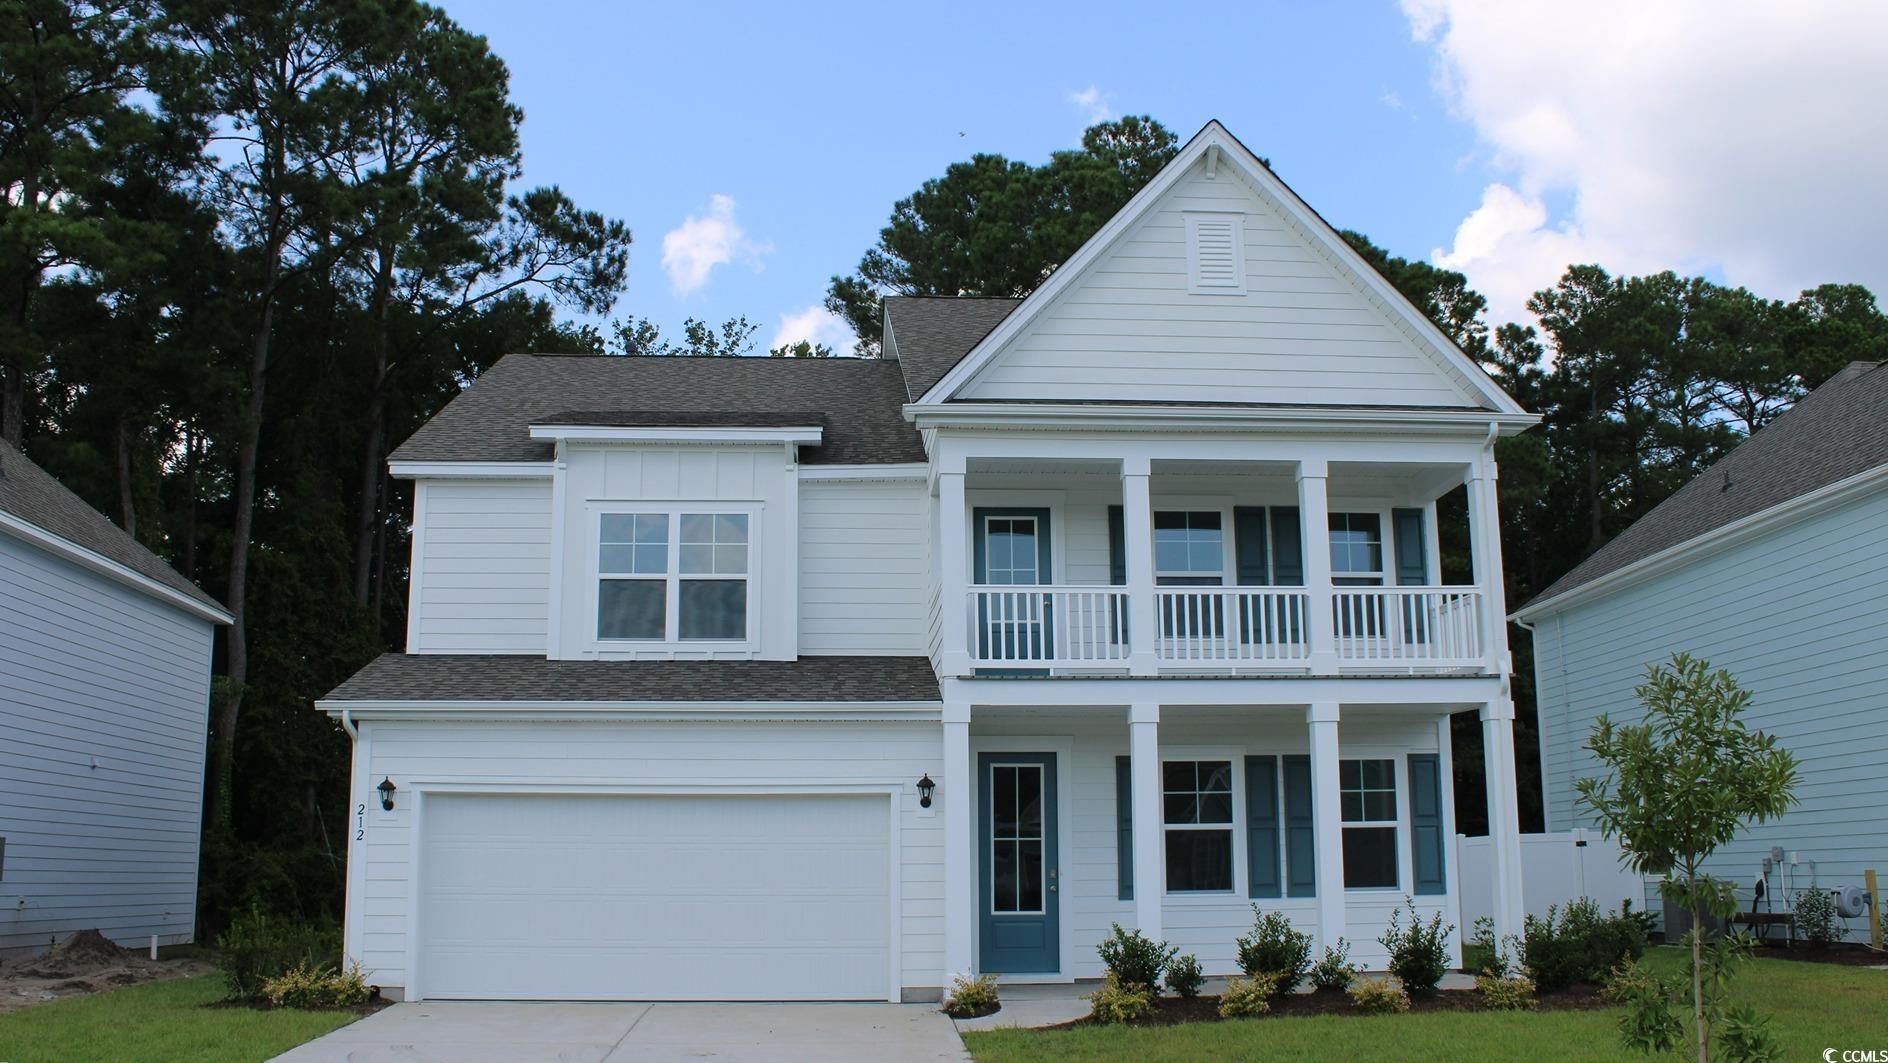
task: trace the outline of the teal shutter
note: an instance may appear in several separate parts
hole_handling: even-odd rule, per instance
[[[1298,507],[1271,507],[1271,529],[1273,582],[1280,586],[1302,586],[1304,582],[1302,540]]]
[[[1107,517],[1110,575],[1110,584],[1116,586],[1125,586],[1127,577],[1124,529],[1124,507],[1117,505],[1107,506]]]
[[[1282,896],[1277,760],[1276,756],[1247,756],[1245,760],[1249,895],[1253,898],[1277,898]]]
[[[1133,900],[1133,858],[1131,784],[1131,757],[1119,755],[1116,759],[1116,816],[1118,894],[1119,900]]]
[[[1315,848],[1315,830],[1313,821],[1311,772],[1308,755],[1287,755],[1282,758],[1283,764],[1287,887],[1286,894],[1291,897],[1310,897],[1316,895]]]
[[[1420,509],[1396,509],[1391,512],[1394,532],[1394,548],[1397,584],[1407,586],[1419,586],[1428,584],[1426,545],[1424,539],[1424,511]]]
[[[1440,760],[1438,754],[1410,754],[1407,759],[1410,790],[1412,863],[1415,893],[1419,895],[1438,895],[1446,893],[1446,869],[1441,802]]]
[[[1235,539],[1236,583],[1241,586],[1262,586],[1270,583],[1267,559],[1267,517],[1265,508],[1240,506],[1233,509],[1233,520]]]

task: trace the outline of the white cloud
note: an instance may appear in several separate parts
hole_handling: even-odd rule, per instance
[[[715,193],[704,216],[689,215],[681,225],[663,235],[661,264],[676,295],[685,296],[701,290],[715,267],[738,261],[749,265],[758,272],[762,266],[762,257],[773,250],[771,244],[752,241],[735,220],[736,201],[730,196]]]
[[[1888,164],[1888,114],[1874,102],[1888,95],[1888,63],[1880,62],[1881,42],[1888,38],[1888,6],[1870,1],[1810,0],[1785,5],[1759,0],[1592,0],[1578,5],[1536,0],[1401,0],[1414,37],[1435,49],[1438,87],[1457,116],[1474,127],[1495,177],[1436,262],[1464,271],[1489,297],[1496,320],[1525,319],[1525,295],[1551,284],[1569,262],[1598,262],[1614,272],[1718,271],[1729,281],[1778,298],[1824,281],[1859,281],[1888,293],[1888,195],[1879,175]]]
[[[804,341],[816,345],[825,344],[838,354],[850,354],[857,338],[843,320],[819,304],[813,304],[796,313],[781,313],[779,324],[768,346],[769,350],[785,345],[792,345]]]
[[[1393,110],[1400,111],[1405,109],[1406,105],[1399,92],[1393,89],[1384,89],[1379,98],[1385,106]]]
[[[1067,99],[1084,113],[1087,123],[1091,125],[1108,120],[1114,116],[1109,101],[1111,94],[1103,92],[1098,86],[1091,85],[1084,89],[1070,94]]]

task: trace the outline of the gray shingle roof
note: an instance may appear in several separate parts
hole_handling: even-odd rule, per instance
[[[890,703],[938,701],[939,686],[927,657],[807,656],[794,661],[564,661],[517,655],[386,654],[373,661],[327,695],[324,701],[368,703],[390,701],[641,701],[719,703],[762,701]]]
[[[909,400],[915,401],[934,386],[1021,303],[1020,299],[986,298],[887,297],[884,301],[885,318],[892,328]]]
[[[14,447],[0,441],[0,510],[112,561],[184,595],[209,608],[223,612],[223,606],[67,488]]]
[[[1888,463],[1888,363],[1853,363],[1729,453],[1523,606],[1523,612],[1643,559],[1852,476]]]
[[[920,436],[903,418],[904,388],[898,365],[854,358],[733,358],[511,354],[500,360],[392,453],[396,461],[546,461],[552,456],[552,444],[529,439],[529,425],[576,411],[656,411],[677,425],[708,423],[701,418],[751,415],[775,418],[823,409],[824,441],[820,447],[802,448],[802,460],[810,464],[859,464],[925,462]]]

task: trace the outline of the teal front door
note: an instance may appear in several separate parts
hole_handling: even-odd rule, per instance
[[[1059,879],[1056,830],[1056,758],[1054,753],[984,753],[979,756],[980,924],[980,970],[984,973],[1057,973],[1060,969],[1059,938]]]

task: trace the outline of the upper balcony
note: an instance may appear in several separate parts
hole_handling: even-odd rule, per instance
[[[940,566],[936,659],[946,675],[1311,675],[1482,674],[1497,672],[1506,648],[1500,589],[1474,577],[1499,572],[1497,532],[1482,514],[1494,512],[1490,461],[1168,460],[971,459],[961,476],[939,475]]]

